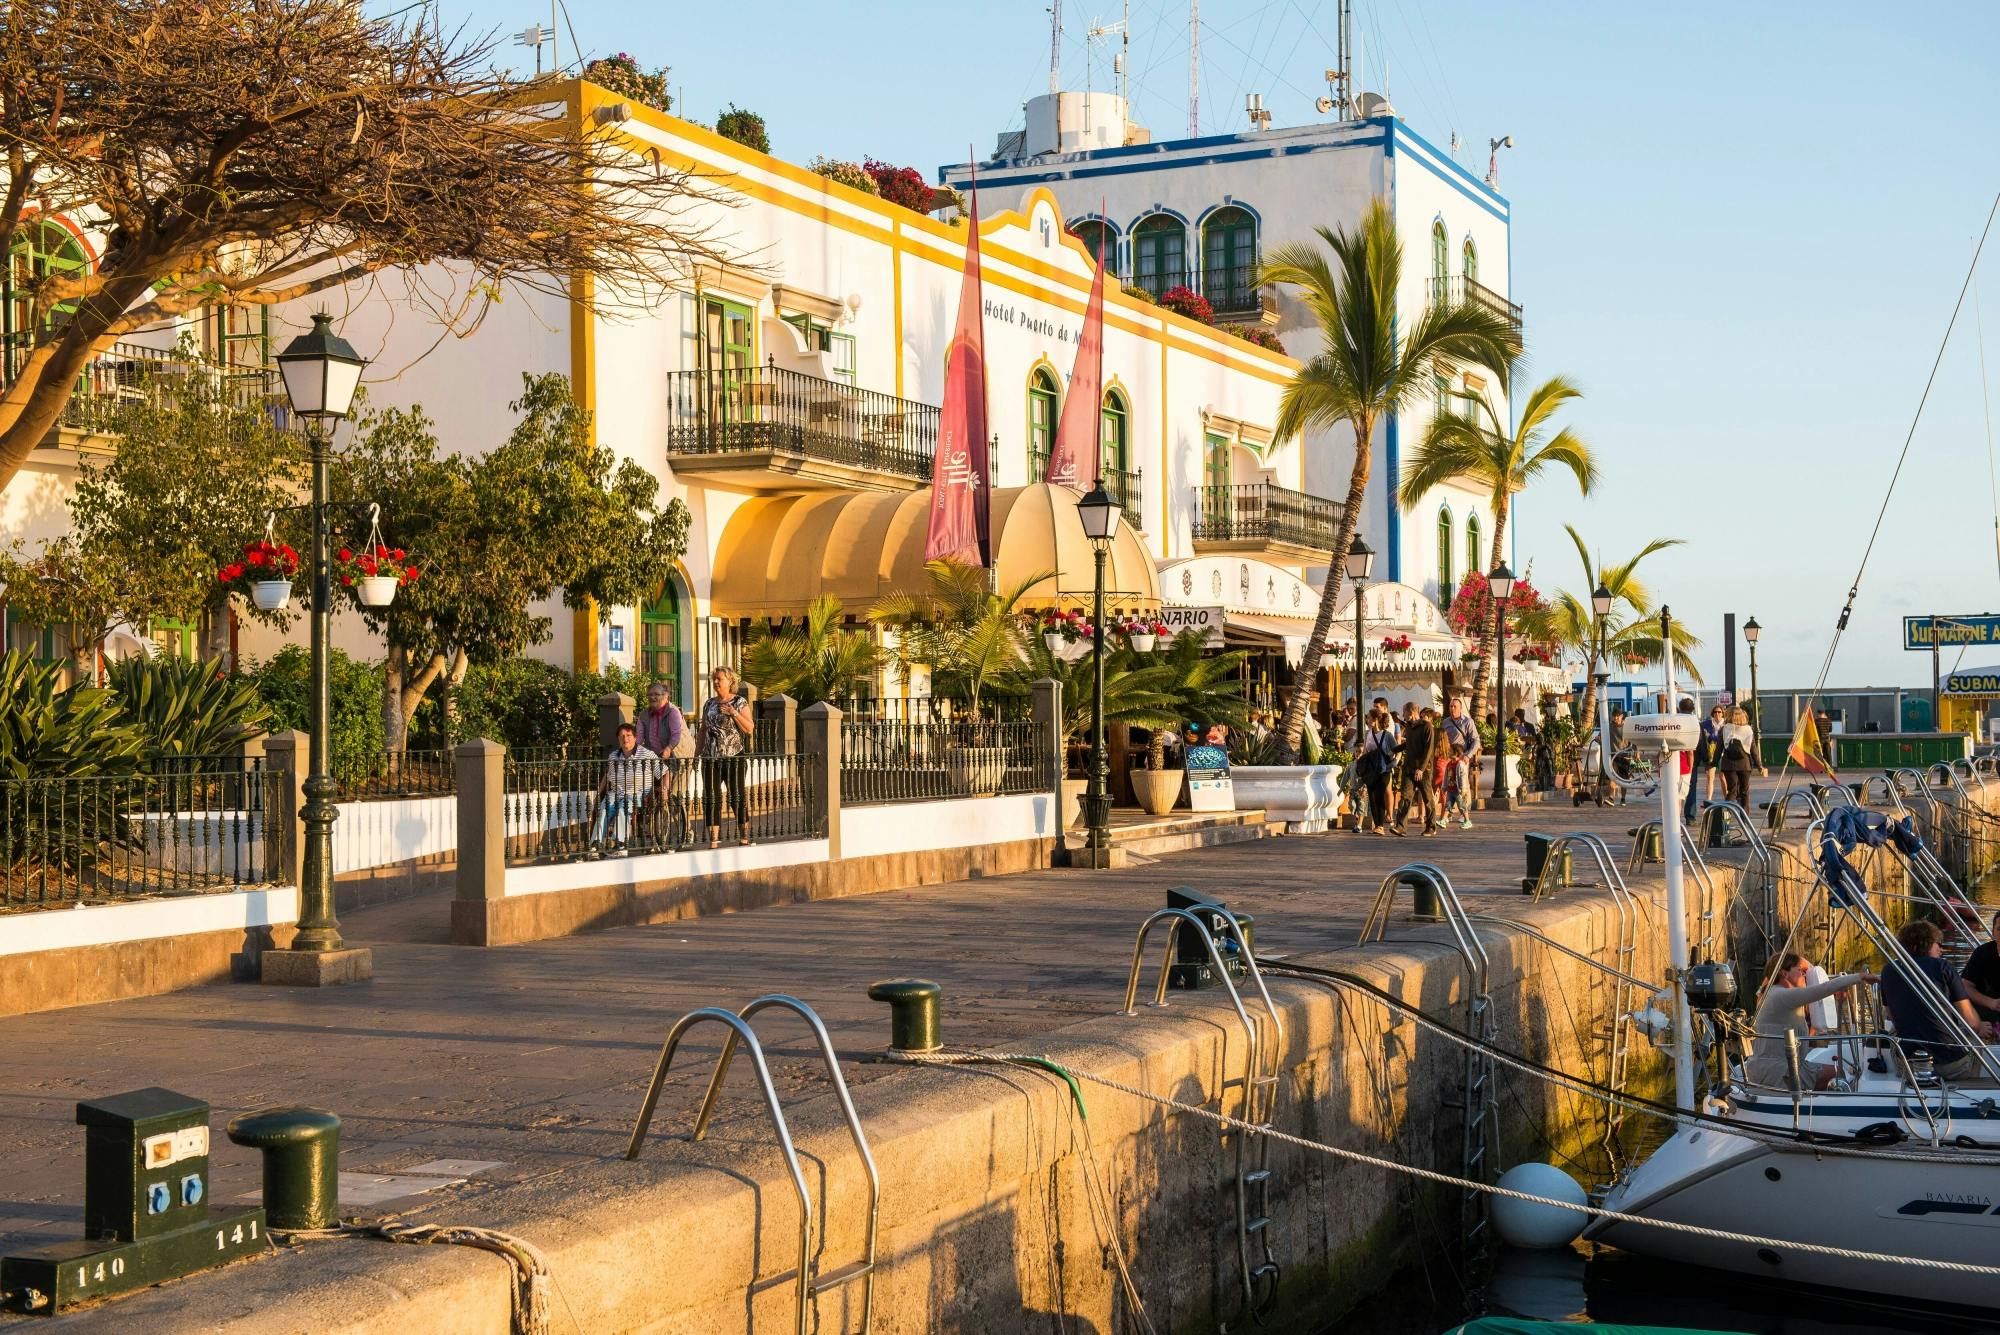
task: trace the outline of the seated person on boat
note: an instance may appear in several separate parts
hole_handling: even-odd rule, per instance
[[[1744,1079],[1753,1084],[1783,1088],[1792,1086],[1790,1034],[1801,1052],[1812,1031],[1809,1009],[1813,1004],[1863,982],[1875,983],[1877,974],[1847,973],[1814,984],[1807,981],[1812,965],[1804,955],[1794,952],[1783,955],[1776,977],[1765,990],[1753,1021],[1755,1036],[1751,1055],[1744,1067]],[[1811,1081],[1812,1088],[1823,1088],[1835,1074],[1833,1066],[1824,1066]]]
[[[1981,1018],[1991,1023],[2000,1021],[2000,912],[1994,912],[1989,924],[1990,939],[1974,949],[1961,974],[1970,998]]]
[[[1882,971],[1880,993],[1906,1056],[1928,1051],[1937,1076],[1956,1081],[1973,1075],[1980,1067],[1972,1054],[1948,1039],[1944,1029],[1921,1000],[1917,987],[1931,987],[1962,1015],[1977,1036],[1992,1038],[1992,1026],[1977,1016],[1965,985],[1952,965],[1942,958],[1942,935],[1933,923],[1920,920],[1906,923],[1896,935],[1923,977],[1909,978],[1902,963],[1893,960]]]

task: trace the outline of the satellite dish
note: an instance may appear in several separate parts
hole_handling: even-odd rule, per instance
[[[1334,108],[1335,104],[1331,97],[1321,96],[1315,100],[1315,108],[1319,113],[1324,114],[1331,112]]]
[[[1384,116],[1392,116],[1396,114],[1388,98],[1380,94],[1369,92],[1363,92],[1358,99],[1359,115],[1364,119],[1371,119]]]

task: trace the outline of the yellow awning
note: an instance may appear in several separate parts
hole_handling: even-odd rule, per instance
[[[929,588],[922,561],[931,493],[924,490],[907,493],[814,493],[752,498],[729,519],[718,546],[710,595],[715,616],[770,619],[802,615],[817,596],[830,593],[856,616],[893,592],[917,593]],[[1008,590],[1032,575],[1044,575],[1021,602],[1026,609],[1086,604],[1092,595],[1093,555],[1076,510],[1077,493],[1050,483],[994,491],[992,517],[999,589]],[[1107,558],[1107,610],[1123,614],[1156,611],[1160,602],[1156,574],[1142,537],[1123,524]]]

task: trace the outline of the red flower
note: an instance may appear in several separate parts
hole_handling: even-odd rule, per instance
[[[387,558],[390,554],[389,549],[384,546],[378,545],[375,549],[374,555],[378,558]]]
[[[392,555],[396,560],[401,561],[405,559],[406,554],[405,549],[397,548],[393,550]]]
[[[296,562],[297,556],[296,550],[288,544],[280,546],[280,551],[287,561],[292,562]]]
[[[404,572],[406,579],[412,581],[416,580],[419,576],[419,571],[417,567],[413,566],[408,566]]]
[[[266,560],[265,552],[253,548],[247,554],[247,561],[252,566],[262,566]]]
[[[226,583],[232,578],[226,569],[218,570],[217,579],[218,583]]]
[[[338,559],[342,562],[351,562],[353,558],[353,554],[350,549],[343,547],[338,554]]]
[[[343,585],[351,586],[353,583],[353,576],[349,574],[344,574],[341,576]]]

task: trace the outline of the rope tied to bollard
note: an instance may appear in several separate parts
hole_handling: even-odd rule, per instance
[[[511,1335],[551,1335],[553,1278],[545,1258],[533,1244],[513,1235],[480,1226],[397,1222],[388,1219],[370,1223],[355,1218],[326,1229],[270,1230],[271,1237],[281,1245],[294,1246],[310,1241],[344,1237],[368,1237],[395,1243],[460,1245],[488,1251],[508,1261],[514,1273],[511,1321]]]

